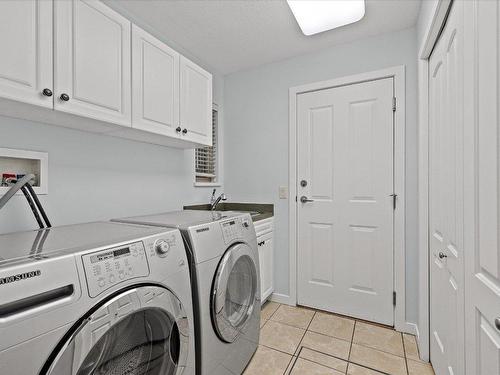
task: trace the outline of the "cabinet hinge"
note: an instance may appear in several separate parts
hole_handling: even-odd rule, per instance
[[[396,97],[393,97],[392,103],[393,103],[392,107],[392,111],[395,112],[396,110],[397,105],[397,101]]]
[[[396,293],[397,292],[393,291],[393,305],[396,306]]]

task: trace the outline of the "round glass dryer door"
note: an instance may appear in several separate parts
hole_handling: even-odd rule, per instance
[[[258,298],[258,275],[252,249],[247,244],[239,243],[229,248],[221,260],[217,270],[213,286],[211,303],[212,317],[214,327],[219,337],[224,341],[229,343],[233,342],[243,332],[251,319],[256,303],[259,303]]]
[[[186,365],[189,343],[189,323],[180,301],[167,289],[154,286],[146,286],[126,291],[110,300],[85,319],[60,350],[46,374],[52,375],[181,375]]]

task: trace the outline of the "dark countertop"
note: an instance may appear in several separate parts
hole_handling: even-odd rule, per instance
[[[274,216],[274,204],[247,203],[220,202],[217,207],[217,211],[236,211],[247,212],[251,213],[252,218],[253,222],[255,222],[269,218]],[[197,205],[192,205],[184,206],[183,209],[200,210],[210,210],[210,204],[199,204]]]

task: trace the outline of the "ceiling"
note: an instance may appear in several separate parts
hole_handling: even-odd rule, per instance
[[[188,55],[220,74],[226,74],[289,58],[295,56],[318,50],[337,44],[349,42],[362,38],[413,27],[416,23],[420,6],[420,0],[366,0],[366,15],[360,22],[312,36],[303,36],[286,2],[277,0],[105,0],[106,3],[175,48],[183,47],[181,52],[189,51]]]

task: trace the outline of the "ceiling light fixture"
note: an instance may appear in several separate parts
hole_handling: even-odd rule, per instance
[[[303,33],[308,36],[329,30],[359,21],[364,17],[365,11],[365,0],[286,0],[293,13]]]

